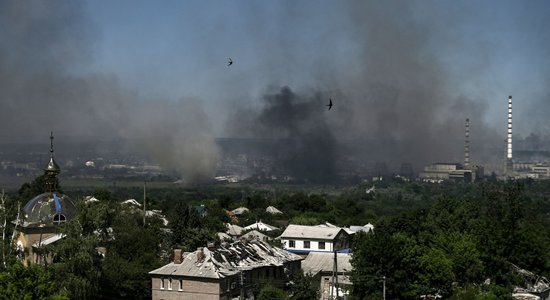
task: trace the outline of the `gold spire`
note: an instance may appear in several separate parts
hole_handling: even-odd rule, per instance
[[[44,168],[45,173],[44,174],[46,177],[46,191],[49,192],[55,192],[57,187],[57,180],[56,176],[60,173],[60,169],[58,165],[55,161],[53,155],[54,150],[53,149],[53,132],[51,132],[50,138],[51,142],[50,149],[50,159],[45,169]]]

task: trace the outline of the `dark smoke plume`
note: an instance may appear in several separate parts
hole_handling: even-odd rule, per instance
[[[142,99],[137,95],[120,87],[115,75],[98,73],[90,74],[83,71],[92,62],[94,46],[97,36],[81,2],[75,1],[0,1],[0,138],[4,141],[46,140],[51,130],[58,136],[75,137],[86,137],[91,139],[132,141],[126,145],[137,151],[143,151],[166,168],[176,171],[187,181],[206,179],[214,174],[217,158],[217,152],[208,119],[199,102],[192,99],[183,99],[179,101],[170,101],[163,99]]]
[[[253,119],[255,126],[251,127],[254,137],[274,139],[278,141],[274,150],[277,160],[276,165],[280,165],[296,178],[309,180],[315,182],[324,182],[334,178],[336,170],[337,148],[337,143],[332,131],[325,120],[325,107],[321,96],[306,97],[295,94],[289,87],[283,87],[279,92],[264,96],[263,101],[265,106]]]
[[[286,87],[277,95],[269,94],[263,97],[265,106],[258,110],[246,107],[246,112],[236,113],[240,117],[230,119],[231,128],[241,128],[228,134],[248,135],[253,127],[253,136],[262,137],[274,135],[294,138],[299,141],[295,147],[287,146],[287,151],[294,151],[293,168],[318,172],[310,166],[319,164],[323,155],[309,156],[310,151],[325,148],[332,161],[342,160],[344,154],[354,156],[372,164],[378,161],[385,161],[394,164],[394,168],[404,162],[412,163],[416,169],[433,162],[462,162],[464,145],[464,122],[466,118],[470,119],[472,161],[477,162],[490,158],[501,159],[504,152],[501,136],[482,122],[486,109],[485,101],[475,101],[460,94],[455,88],[458,84],[452,73],[441,63],[438,53],[451,45],[441,45],[436,38],[442,35],[442,27],[431,24],[435,20],[415,18],[414,3],[410,1],[352,1],[346,3],[344,12],[335,12],[334,18],[340,20],[334,31],[316,33],[327,38],[323,43],[329,50],[317,49],[311,52],[313,65],[302,65],[286,51],[276,63],[271,62],[267,68],[280,65],[295,68],[294,63],[306,70],[303,76],[310,76],[308,72],[315,71],[316,84],[312,86],[313,92],[301,93],[299,98]],[[335,59],[330,48],[346,43],[358,53],[352,65],[336,65],[333,61],[346,62],[343,58]],[[325,120],[324,103],[317,101],[315,109],[307,104],[296,104],[288,99],[328,99],[330,95],[339,101]],[[301,41],[294,40],[284,31],[270,35],[270,44],[296,49]],[[256,114],[261,130],[249,125],[234,125],[245,122],[243,116]],[[274,82],[280,82],[285,80],[274,74]],[[334,165],[326,165],[327,171],[335,171]],[[288,25],[297,27],[308,25],[300,23]],[[291,5],[288,12],[301,8]],[[319,126],[315,130],[308,126]],[[320,147],[320,140],[325,146]]]

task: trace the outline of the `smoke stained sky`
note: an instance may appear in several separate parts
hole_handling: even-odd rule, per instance
[[[141,139],[163,145],[169,154],[156,154],[170,164],[181,155],[187,156],[183,168],[193,162],[200,162],[194,176],[210,175],[217,157],[211,138],[221,136],[270,136],[289,125],[273,121],[260,133],[245,124],[270,120],[274,106],[265,100],[289,89],[294,98],[321,106],[307,111],[307,124],[317,124],[329,134],[327,149],[338,148],[338,140],[355,141],[360,152],[380,159],[398,157],[400,161],[461,160],[464,119],[469,116],[471,124],[472,151],[488,152],[502,148],[506,125],[507,96],[514,95],[514,131],[527,137],[532,131],[546,136],[549,129],[550,93],[547,82],[550,77],[550,19],[550,4],[546,1],[344,1],[121,1],[95,1],[3,1],[0,5],[0,136],[5,139],[17,137],[36,139],[44,135],[44,124],[51,124],[51,130],[68,135],[79,136]],[[328,115],[323,109],[329,97],[334,98],[335,106]],[[227,68],[228,56],[236,62]]]

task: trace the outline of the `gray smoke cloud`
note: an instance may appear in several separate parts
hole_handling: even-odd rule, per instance
[[[486,102],[479,99],[470,99],[456,91],[457,80],[441,62],[435,51],[453,45],[434,45],[433,37],[439,37],[444,29],[431,24],[432,19],[416,19],[412,1],[392,1],[383,3],[374,1],[346,1],[344,15],[332,16],[346,21],[333,31],[315,33],[327,39],[325,44],[328,49],[319,49],[311,54],[314,65],[299,66],[314,73],[316,81],[307,91],[295,94],[284,86],[278,95],[269,94],[258,97],[263,104],[260,108],[247,107],[228,121],[229,135],[267,137],[283,131],[282,137],[291,136],[299,141],[297,146],[288,145],[286,152],[293,152],[293,157],[300,158],[293,161],[294,168],[311,170],[311,174],[318,171],[309,167],[325,160],[299,154],[327,150],[320,157],[330,157],[332,162],[342,159],[344,154],[361,158],[373,164],[378,161],[393,163],[395,167],[404,162],[412,163],[417,169],[428,163],[439,162],[463,162],[465,118],[470,118],[471,159],[474,163],[503,158],[504,146],[501,133],[496,132],[484,123],[484,116],[487,110]],[[342,41],[337,38],[344,39],[352,45],[358,59],[349,65],[335,66],[330,48]],[[284,33],[270,35],[270,44],[292,48],[293,41]],[[286,50],[285,55],[273,65],[295,64],[297,59],[290,57]],[[308,105],[289,105],[289,99],[317,99]],[[328,98],[334,98],[335,105],[328,115],[323,110]],[[251,120],[257,120],[260,129],[246,123]],[[312,124],[320,127],[313,131],[303,130]],[[326,170],[330,172],[336,172],[334,165],[329,165]],[[291,4],[289,14],[298,8]],[[295,118],[301,120],[302,127],[297,125]],[[276,77],[274,82],[282,81],[280,77]],[[322,140],[323,147],[318,146]]]
[[[4,141],[17,140],[43,140],[52,129],[57,135],[85,137],[96,139],[130,141],[127,145],[136,151],[142,151],[167,169],[176,171],[187,181],[195,181],[207,178],[214,174],[218,155],[208,117],[197,99],[183,99],[176,101],[161,99],[141,99],[137,93],[128,91],[121,87],[116,76],[109,74],[82,72],[92,60],[97,34],[81,3],[77,1],[1,1],[0,6],[0,116],[0,136]]]
[[[507,90],[502,98],[502,128],[496,130],[486,124],[487,110],[496,107],[481,95],[477,98],[463,92],[464,84],[488,75],[485,71],[494,63],[492,41],[468,44],[467,50],[480,55],[457,54],[453,49],[467,38],[450,29],[463,24],[461,17],[475,15],[476,5],[456,5],[462,13],[440,15],[448,3],[434,10],[429,8],[441,2],[389,1],[347,1],[327,9],[327,3],[277,2],[276,10],[262,9],[266,5],[256,4],[237,6],[229,15],[221,8],[204,7],[205,13],[217,11],[216,23],[203,24],[185,23],[179,39],[196,32],[192,53],[201,57],[189,72],[197,72],[197,84],[208,89],[210,105],[216,101],[214,110],[226,114],[215,116],[219,125],[226,116],[228,121],[221,135],[227,137],[254,137],[286,140],[278,149],[277,160],[294,174],[315,181],[329,180],[338,172],[338,162],[351,155],[372,163],[384,161],[398,165],[402,162],[412,162],[417,169],[425,164],[440,161],[461,162],[463,158],[464,120],[470,118],[472,163],[502,160],[504,153],[505,119]],[[1,1],[0,7],[0,136],[4,139],[42,139],[52,130],[61,135],[135,141],[126,146],[148,153],[165,167],[177,169],[186,178],[199,179],[213,175],[218,157],[208,116],[198,98],[162,99],[143,99],[138,92],[125,90],[116,75],[86,71],[93,60],[100,37],[81,2]],[[538,108],[522,110],[532,114],[529,125],[540,128],[539,136],[545,137],[548,92],[543,90]],[[220,55],[211,49],[225,49],[237,62],[231,68],[217,69],[209,55]],[[532,39],[548,41],[547,17],[523,26],[540,28],[542,35]],[[330,97],[334,102],[334,108],[327,113],[325,105]],[[453,60],[465,62],[464,66],[449,66]],[[209,20],[198,13],[196,19],[205,22]],[[546,62],[544,76],[550,73]],[[232,106],[225,111],[224,102]]]
[[[276,160],[275,164],[288,171],[290,175],[301,180],[308,180],[312,182],[328,182],[336,176],[336,161],[338,157],[336,139],[325,118],[325,101],[320,94],[304,96],[295,93],[288,87],[283,87],[279,90],[268,92],[263,98],[264,108],[256,114],[248,114],[249,118],[239,120],[247,120],[253,137],[273,139],[273,147],[270,151]]]

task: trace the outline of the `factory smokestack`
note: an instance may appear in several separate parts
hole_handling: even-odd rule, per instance
[[[469,135],[469,118],[466,118],[465,123],[465,137],[464,156],[464,168],[467,169],[469,168],[470,164],[470,154]]]
[[[508,128],[507,137],[506,158],[506,165],[505,172],[506,174],[510,174],[513,170],[512,153],[512,96],[509,96],[508,103]]]

